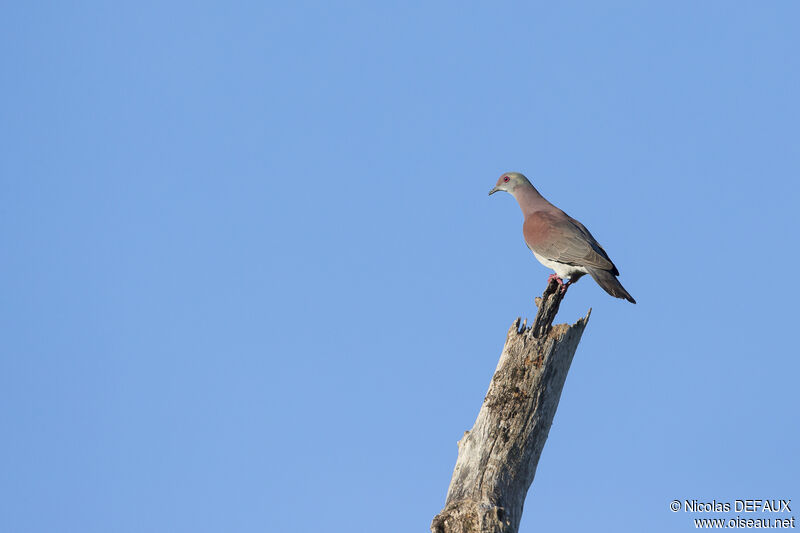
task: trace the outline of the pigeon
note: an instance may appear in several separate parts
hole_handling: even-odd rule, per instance
[[[501,191],[509,192],[517,201],[524,215],[523,234],[526,244],[540,263],[556,273],[549,277],[556,280],[564,291],[584,275],[588,274],[611,296],[623,299],[635,304],[634,298],[629,294],[617,279],[619,272],[605,251],[583,224],[569,216],[544,198],[522,173],[510,172],[502,175],[488,195]]]

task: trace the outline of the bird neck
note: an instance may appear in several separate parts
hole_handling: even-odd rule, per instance
[[[531,184],[527,183],[519,186],[512,192],[519,205],[524,215],[527,215],[540,209],[547,202],[535,188]]]

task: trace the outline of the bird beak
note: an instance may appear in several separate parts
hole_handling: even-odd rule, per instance
[[[490,190],[488,194],[491,195],[501,190],[496,187],[494,187],[494,188]]]

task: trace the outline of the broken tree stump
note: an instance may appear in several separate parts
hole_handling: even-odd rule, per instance
[[[534,478],[538,462],[552,423],[569,368],[591,312],[571,326],[564,324],[551,326],[564,295],[555,281],[551,281],[536,303],[539,309],[530,329],[517,318],[511,326],[497,367],[473,428],[458,443],[459,452],[444,508],[432,521],[431,533],[516,533],[521,519],[525,497]]]

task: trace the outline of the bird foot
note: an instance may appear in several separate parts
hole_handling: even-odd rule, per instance
[[[548,283],[555,280],[560,287],[560,290],[563,295],[566,292],[568,287],[571,283],[571,280],[565,281],[556,274],[551,274],[548,279]]]

